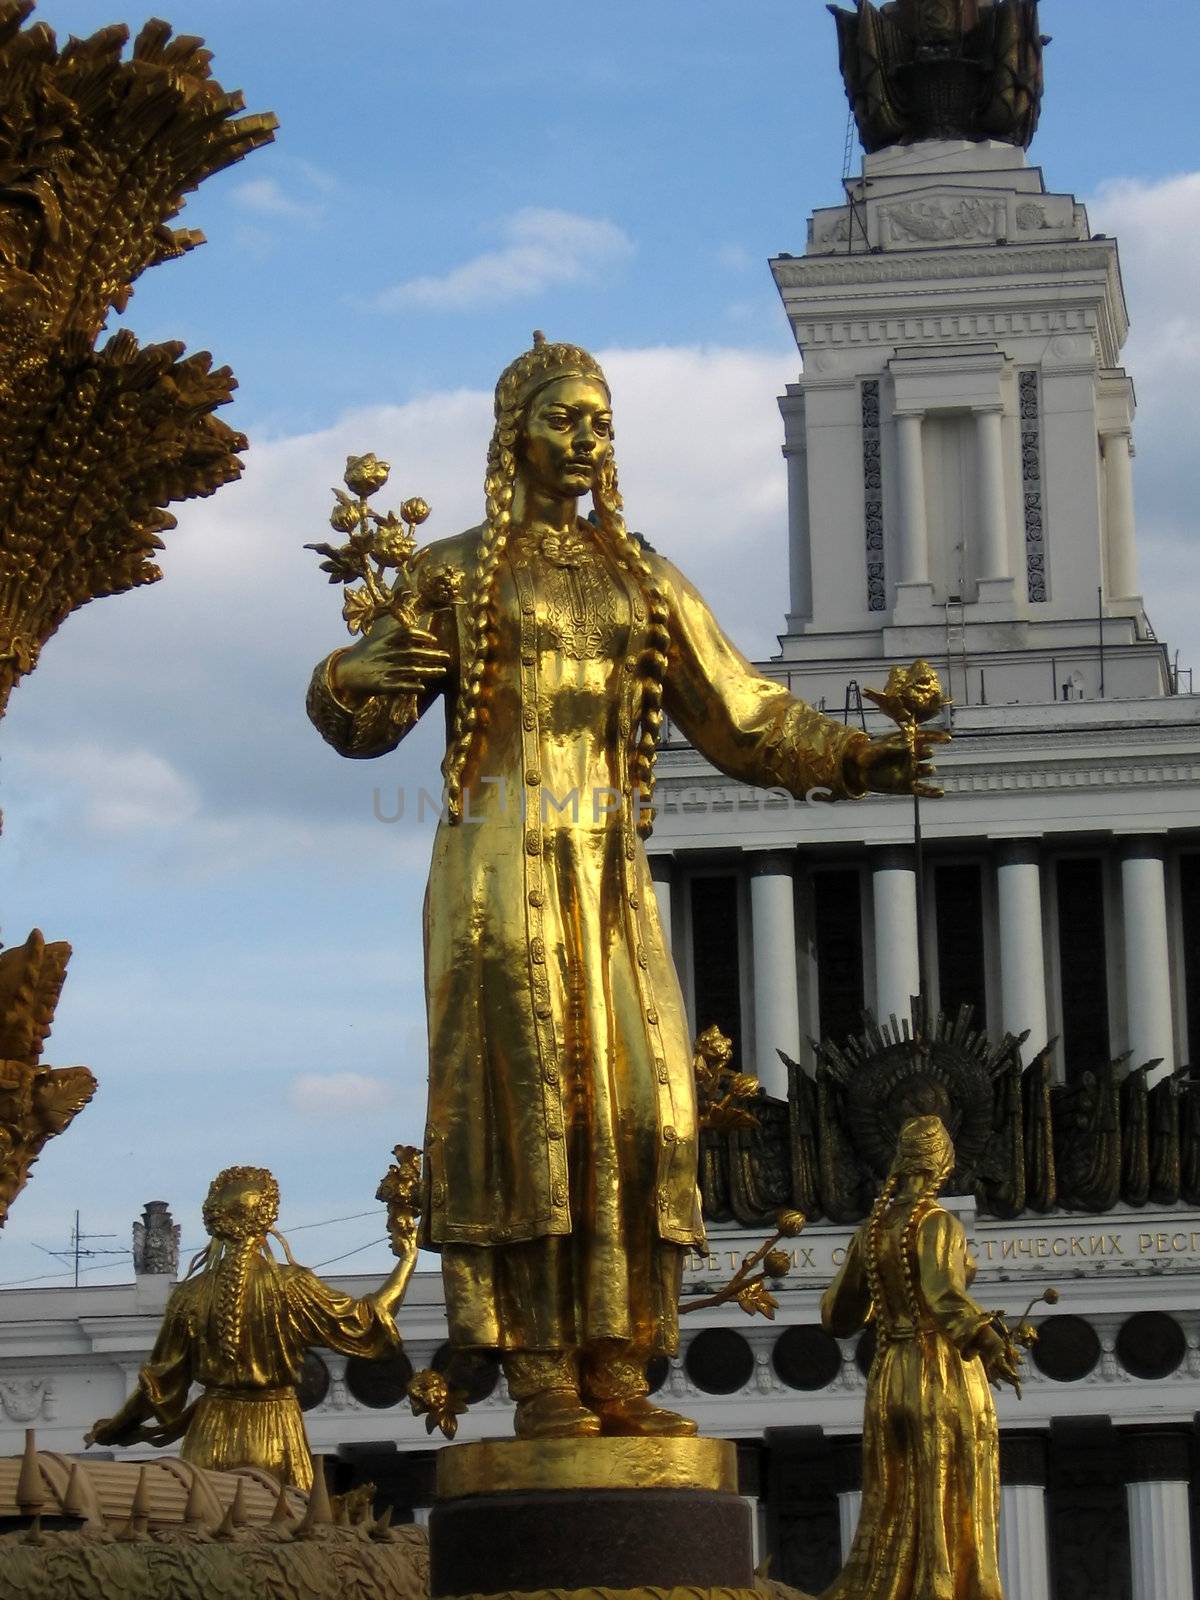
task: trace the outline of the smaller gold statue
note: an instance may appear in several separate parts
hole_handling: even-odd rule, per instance
[[[1007,1382],[1019,1390],[1021,1327],[1014,1338],[999,1316],[980,1307],[967,1293],[975,1272],[962,1223],[936,1201],[954,1166],[954,1146],[940,1118],[926,1114],[904,1122],[889,1176],[868,1220],[855,1233],[842,1268],[822,1299],[822,1324],[837,1337],[848,1338],[873,1320],[878,1340],[868,1382],[864,1428],[863,1495],[859,1524],[845,1568],[821,1600],[930,1600],[968,1595],[973,1600],[1003,1600],[998,1560],[999,1434],[989,1383]]]
[[[402,1344],[394,1320],[418,1257],[415,1222],[389,1202],[389,1235],[398,1264],[379,1290],[359,1300],[342,1293],[296,1262],[276,1227],[280,1194],[274,1175],[262,1168],[239,1166],[223,1170],[211,1183],[202,1213],[211,1241],[173,1292],[150,1360],[140,1371],[137,1388],[114,1417],[98,1421],[86,1438],[88,1444],[170,1443],[182,1437],[181,1457],[197,1466],[221,1470],[254,1465],[305,1491],[311,1487],[314,1475],[297,1392],[307,1348],[316,1344],[349,1356],[380,1358],[396,1353]],[[268,1234],[280,1242],[288,1264],[277,1263],[266,1244]],[[189,1405],[191,1385],[200,1384],[204,1392]]]

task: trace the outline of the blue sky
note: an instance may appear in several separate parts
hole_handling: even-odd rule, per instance
[[[614,0],[592,11],[480,0],[345,0],[336,8],[288,0],[171,0],[171,22],[208,40],[219,80],[280,117],[278,144],[204,186],[182,218],[209,235],[206,248],[142,278],[124,321],[144,340],[180,338],[235,368],[241,386],[228,418],[252,437],[245,480],[208,503],[183,509],[154,589],[99,603],[70,619],[14,702],[0,735],[6,825],[0,860],[6,942],[37,926],[77,947],[47,1060],[88,1062],[103,1081],[99,1098],[44,1156],[0,1243],[0,1283],[53,1272],[77,1205],[87,1229],[120,1235],[147,1198],[169,1199],[192,1245],[206,1179],[228,1161],[265,1161],[281,1176],[285,1224],[365,1213],[393,1141],[419,1138],[425,1064],[418,925],[430,830],[375,821],[372,791],[435,778],[437,730],[424,728],[386,766],[338,762],[306,724],[301,703],[308,670],[341,637],[337,602],[301,545],[322,535],[329,490],[349,449],[375,448],[395,461],[397,488],[432,501],[431,538],[476,520],[491,383],[536,326],[604,352],[615,383],[622,479],[632,519],[715,593],[738,641],[761,655],[773,647],[786,568],[777,394],[799,364],[765,262],[777,250],[802,251],[808,211],[838,199],[847,124],[831,21],[819,0]],[[1051,187],[1088,200],[1094,228],[1119,234],[1134,328],[1127,356],[1140,395],[1137,483],[1146,596],[1159,632],[1200,658],[1192,516],[1200,324],[1190,283],[1200,246],[1200,176],[1187,71],[1200,52],[1200,7],[1159,0],[1048,0],[1047,106],[1033,152]],[[306,1259],[322,1262],[382,1235],[372,1216],[302,1234]],[[37,14],[65,36],[113,20],[108,5],[44,1]],[[385,1250],[372,1248],[345,1265],[386,1268]]]

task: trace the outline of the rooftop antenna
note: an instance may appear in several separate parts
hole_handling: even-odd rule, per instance
[[[40,1245],[36,1248],[59,1259],[73,1263],[74,1286],[78,1288],[80,1277],[80,1263],[82,1259],[103,1256],[124,1256],[129,1254],[128,1249],[92,1248],[85,1246],[84,1241],[112,1238],[118,1236],[110,1233],[85,1233],[81,1231],[80,1211],[76,1208],[70,1243],[66,1250],[52,1250]]]

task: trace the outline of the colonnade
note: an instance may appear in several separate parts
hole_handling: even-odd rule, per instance
[[[1170,946],[1164,836],[1129,836],[1115,839],[1121,894],[1119,960],[1122,967],[1126,1025],[1114,1032],[1113,1053],[1129,1048],[1134,1062],[1160,1061],[1149,1075],[1151,1084],[1175,1069]],[[797,850],[744,851],[749,888],[752,989],[748,1011],[753,1020],[753,1067],[769,1093],[783,1097],[787,1080],[776,1050],[798,1057],[802,1037],[817,1031],[818,1019],[808,1022],[801,1001],[802,938],[798,938],[796,873],[803,859]],[[999,1029],[1017,1034],[1029,1029],[1025,1061],[1045,1046],[1052,1030],[1047,995],[1046,899],[1050,892],[1038,839],[999,840],[990,847],[995,865],[995,932],[999,974]],[[868,849],[871,914],[864,971],[874,974],[866,998],[879,1020],[906,1017],[918,986],[917,886],[913,851],[907,846]],[[656,893],[669,937],[676,869],[668,856],[651,861]]]
[[[1195,1600],[1190,1503],[1191,1451],[1186,1432],[1173,1428],[1139,1427],[1119,1431],[1128,1523],[1131,1600]],[[999,1535],[1000,1570],[1006,1600],[1052,1600],[1052,1541],[1048,1510],[1048,1435],[1001,1432],[1001,1505]],[[833,1461],[842,1560],[847,1558],[861,1509],[861,1476],[854,1473],[853,1461],[861,1446],[849,1441],[837,1447]]]

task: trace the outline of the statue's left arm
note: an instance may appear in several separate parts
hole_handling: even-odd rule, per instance
[[[834,1279],[824,1293],[821,1303],[821,1317],[823,1329],[839,1338],[850,1338],[865,1326],[871,1315],[871,1295],[864,1261],[861,1234],[856,1232],[848,1247],[845,1260]]]
[[[861,753],[873,745],[866,733],[843,726],[794,697],[783,685],[760,674],[724,634],[696,589],[667,562],[654,556],[655,575],[661,582],[670,605],[670,641],[664,697],[665,710],[696,748],[728,776],[766,787],[782,787],[798,798],[816,789],[831,799],[863,795],[868,786],[861,776]]]
[[[342,1354],[372,1359],[394,1354],[402,1344],[392,1315],[412,1270],[401,1263],[381,1290],[370,1296],[356,1298],[332,1287],[307,1268],[288,1268],[286,1306],[296,1334],[305,1345],[321,1345]],[[403,1282],[397,1293],[389,1293],[389,1286],[403,1275]]]
[[[916,1247],[921,1292],[941,1333],[956,1346],[964,1357],[980,1357],[991,1381],[1014,1381],[1017,1366],[1010,1347],[997,1329],[991,1316],[968,1293],[966,1236],[961,1221],[939,1207],[926,1216],[919,1226]]]

